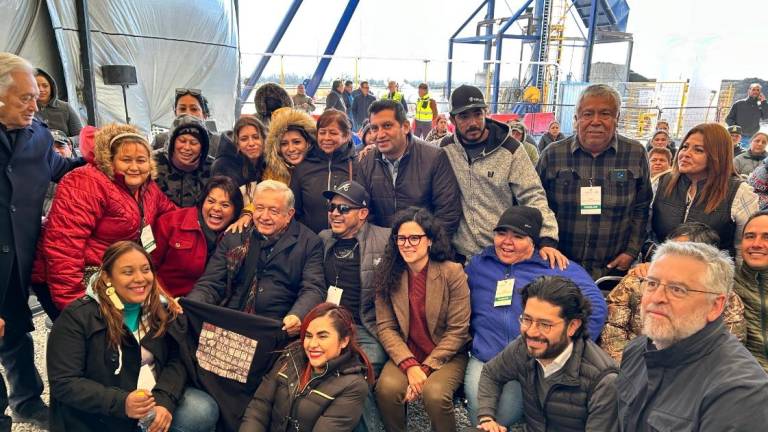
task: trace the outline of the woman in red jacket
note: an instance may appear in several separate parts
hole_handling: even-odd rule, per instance
[[[202,191],[201,197],[196,207],[184,208],[162,215],[157,221],[155,234],[158,247],[151,254],[157,269],[159,282],[164,289],[175,297],[184,296],[190,291],[199,277],[203,274],[209,258],[215,250],[221,234],[233,220],[235,216],[241,214],[243,207],[243,197],[236,185],[229,177],[217,176],[210,179]]]
[[[138,242],[148,251],[154,250],[155,242],[152,228],[159,215],[176,209],[175,205],[170,201],[151,178],[154,168],[149,141],[132,125],[112,124],[103,128],[96,134],[92,160],[85,166],[75,169],[64,177],[58,186],[41,241],[39,253],[44,265],[45,279],[56,307],[61,310],[74,300],[84,295],[87,281],[99,268],[104,251],[112,244],[121,240],[130,240]]]

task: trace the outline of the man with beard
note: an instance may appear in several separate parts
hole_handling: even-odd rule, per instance
[[[721,316],[734,278],[733,262],[727,253],[707,244],[668,241],[658,248],[642,285],[643,293],[640,308],[644,336],[636,337],[624,350],[620,374],[616,381],[620,430],[625,431],[752,431],[763,430],[768,422],[768,377],[745,347],[726,329]]]
[[[752,135],[760,129],[760,122],[764,120],[768,120],[768,103],[765,96],[762,92],[762,86],[758,83],[752,83],[749,87],[747,98],[736,101],[732,106],[725,121],[729,126],[736,125],[741,126],[741,146],[744,148],[748,147],[751,140]]]
[[[521,335],[484,366],[480,377],[478,397],[478,429],[491,432],[505,432],[508,425],[499,425],[496,420],[499,397],[505,384],[513,380],[520,382],[523,391],[526,431],[617,431],[616,394],[614,384],[618,371],[613,360],[590,339],[586,326],[591,312],[590,304],[576,284],[569,279],[559,276],[542,276],[523,288],[521,294],[525,311],[519,316]]]
[[[509,126],[486,117],[487,109],[482,92],[475,86],[461,85],[451,95],[450,121],[456,126],[456,133],[443,138],[439,145],[446,153],[457,179],[461,193],[462,215],[458,230],[452,240],[458,253],[468,259],[493,241],[493,234],[488,228],[494,225],[503,212],[511,205],[522,205],[538,209],[543,217],[539,255],[549,261],[553,269],[556,263],[563,269],[567,260],[556,248],[558,244],[558,226],[539,179],[528,155],[520,142],[510,136]]]
[[[577,130],[573,136],[549,145],[542,153],[537,164],[537,170],[551,209],[556,214],[560,250],[587,270],[595,280],[606,275],[623,276],[639,254],[646,237],[650,206],[653,194],[649,176],[649,168],[646,151],[640,143],[619,135],[617,129],[620,113],[621,97],[615,89],[604,84],[592,84],[580,94],[576,106],[575,122]]]

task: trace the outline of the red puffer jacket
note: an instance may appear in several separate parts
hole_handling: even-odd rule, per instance
[[[100,266],[103,252],[114,242],[122,240],[139,240],[141,228],[140,207],[124,185],[121,176],[115,175],[114,181],[95,165],[89,164],[71,172],[63,178],[57,189],[38,251],[44,265],[38,268],[45,272],[45,279],[49,287],[54,304],[61,310],[71,302],[84,294],[83,275],[86,266]],[[177,209],[174,205],[150,178],[141,188],[139,194],[143,207],[144,220],[154,227],[158,215]]]
[[[198,219],[198,207],[187,207],[165,214],[158,218],[154,232],[158,247],[152,252],[152,257],[157,269],[157,277],[162,287],[174,297],[184,296],[189,293],[200,276],[204,273],[207,260],[207,243]]]

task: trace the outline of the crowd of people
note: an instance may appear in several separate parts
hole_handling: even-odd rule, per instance
[[[564,136],[554,121],[536,145],[521,123],[504,124],[490,118],[482,90],[465,84],[452,91],[448,113],[440,114],[426,84],[420,85],[413,126],[407,116],[407,103],[393,81],[382,99],[372,96],[367,82],[334,81],[324,112],[314,118],[315,102],[300,85],[293,97],[275,83],[256,90],[256,115],[243,115],[227,133],[206,130],[207,100],[199,89],[176,89],[173,129],[151,140],[132,124],[81,127],[75,113],[57,97],[53,79],[18,56],[0,52],[0,359],[5,371],[0,383],[0,431],[9,431],[12,422],[29,422],[58,431],[209,431],[213,430],[266,431],[406,431],[409,404],[421,399],[434,431],[458,431],[453,402],[458,393],[466,400],[472,430],[499,432],[523,421],[529,431],[760,430],[768,421],[768,340],[766,336],[768,305],[768,178],[764,158],[768,136],[758,122],[768,117],[768,104],[757,85],[724,124],[704,123],[689,129],[676,146],[663,120],[646,146],[617,132],[622,97],[610,85],[592,84],[577,98],[574,135]],[[202,358],[190,351],[186,304],[203,304],[271,320],[284,341],[268,363],[272,364],[241,407],[208,392],[195,375]],[[45,385],[34,365],[30,287],[53,322],[47,349],[49,406],[40,398]],[[223,423],[225,408],[238,416]]]

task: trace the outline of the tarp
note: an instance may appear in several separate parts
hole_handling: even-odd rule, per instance
[[[233,124],[239,66],[237,22],[233,0],[199,0],[192,2],[184,0],[139,0],[127,2],[120,0],[88,1],[90,19],[97,104],[97,125],[116,121],[125,122],[124,106],[121,86],[104,85],[101,75],[101,65],[134,65],[137,71],[138,85],[129,87],[127,94],[128,109],[132,123],[149,132],[151,125],[169,126],[173,119],[173,101],[176,87],[201,89],[208,99],[219,129],[229,128]],[[59,51],[68,95],[82,93],[83,79],[81,71],[75,0],[46,0]],[[78,110],[82,102],[70,97],[70,102]],[[35,2],[12,1],[6,2],[20,5]]]

